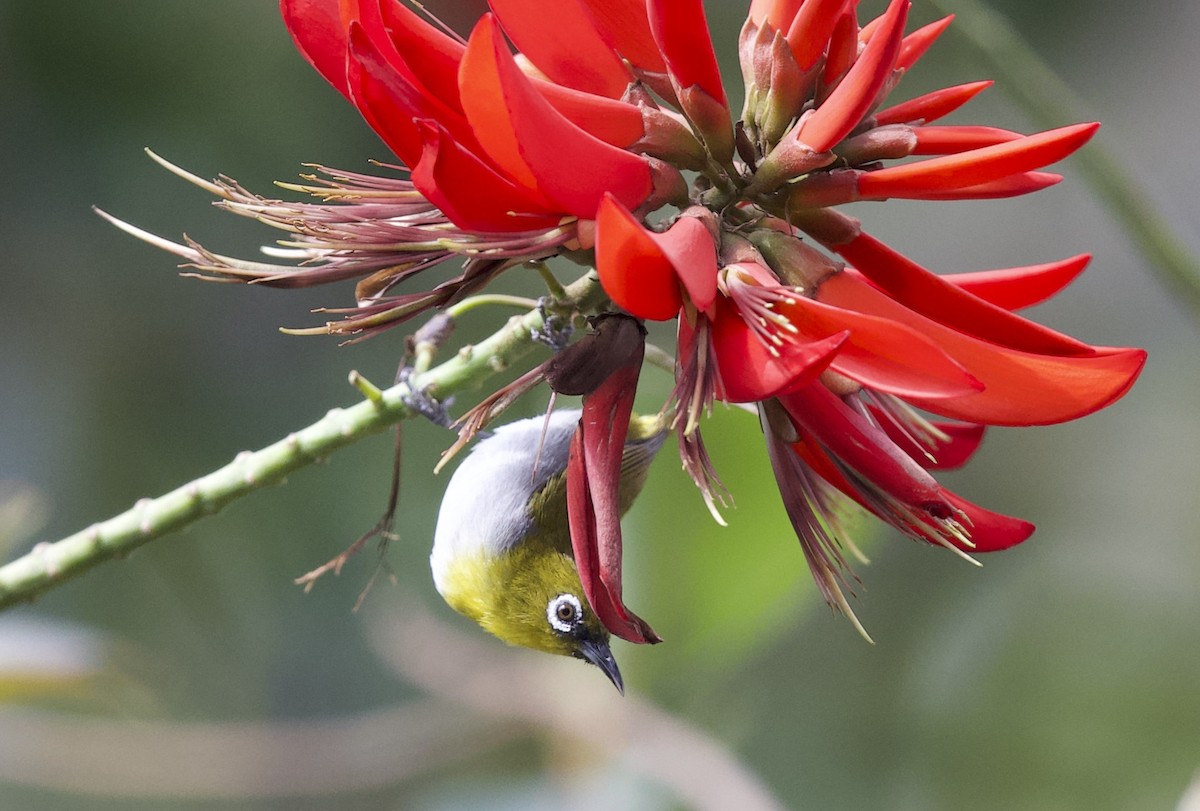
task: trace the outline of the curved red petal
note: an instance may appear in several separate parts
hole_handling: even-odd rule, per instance
[[[497,173],[479,158],[461,146],[434,121],[419,119],[416,123],[423,140],[423,153],[412,171],[412,180],[417,189],[458,227],[466,231],[491,233],[523,231],[553,227],[559,219],[548,204],[527,190],[512,183]]]
[[[874,116],[878,125],[921,122],[928,123],[941,118],[958,109],[995,82],[986,80],[941,89],[901,103],[877,112]]]
[[[880,27],[844,77],[830,94],[796,130],[795,139],[818,153],[825,152],[841,141],[857,126],[874,103],[879,92],[891,77],[909,7],[909,0],[892,0],[880,23]]]
[[[1081,254],[1060,261],[1022,267],[945,275],[941,278],[974,296],[1006,310],[1017,310],[1037,304],[1050,298],[1067,286],[1086,268],[1091,258],[1091,254]]]
[[[1123,396],[1133,384],[1146,360],[1144,350],[1124,348],[1098,348],[1089,356],[1040,355],[993,344],[954,330],[913,311],[850,274],[841,273],[826,281],[818,291],[818,298],[826,303],[899,321],[930,337],[985,385],[984,391],[949,401],[909,398],[914,405],[950,418],[991,425],[1032,425],[1065,422],[1099,410]]]
[[[567,213],[592,220],[606,191],[628,208],[637,208],[653,190],[649,165],[645,159],[607,144],[575,126],[555,110],[539,93],[519,69],[490,16],[484,16],[471,35],[460,71],[460,91],[468,118],[483,149],[517,184],[536,189]]]
[[[931,23],[913,32],[904,38],[896,62],[896,69],[907,71],[918,61],[949,26],[955,18],[953,14]]]
[[[734,308],[723,299],[718,299],[712,334],[712,342],[720,380],[718,396],[726,402],[754,402],[767,399],[809,385],[828,367],[849,335],[847,331],[813,342],[794,341],[778,348],[778,354],[771,353],[746,326]],[[680,319],[680,332],[686,331],[686,319]]]
[[[1058,355],[1090,355],[1094,351],[1089,345],[1013,314],[974,296],[921,266],[865,233],[844,244],[827,246],[842,256],[866,277],[904,306],[967,334],[1008,347],[1034,353]]]
[[[588,6],[581,0],[556,0],[551,11],[544,0],[490,0],[490,5],[508,36],[521,52],[546,76],[554,82],[568,87],[613,98],[621,97],[632,80],[628,70],[609,44],[598,33]]]
[[[534,85],[547,101],[571,123],[604,142],[625,149],[646,135],[642,113],[636,106],[602,96],[575,90],[542,80],[534,79]]]
[[[1035,525],[1022,519],[1005,515],[988,510],[966,500],[954,493],[943,488],[942,495],[958,513],[966,517],[960,521],[967,530],[972,542],[972,547],[949,540],[967,553],[977,552],[984,553],[1004,550],[1021,543],[1029,538],[1035,530]]]
[[[1028,136],[1012,141],[948,156],[892,166],[865,174],[859,180],[859,189],[864,197],[908,196],[920,191],[960,189],[996,181],[1011,175],[1033,171],[1063,159],[1084,145],[1095,133],[1100,124],[1089,123],[1060,128]]]
[[[1060,174],[1044,172],[1026,172],[1005,177],[999,180],[972,186],[951,189],[927,188],[913,188],[901,193],[893,192],[890,196],[905,199],[936,201],[1003,199],[1037,192],[1058,184],[1063,178]],[[868,197],[860,195],[859,199],[884,200],[888,197]]]
[[[1019,133],[999,128],[980,126],[916,126],[911,129],[916,138],[916,145],[911,154],[921,156],[954,154],[1016,140],[1024,136]]]
[[[671,262],[649,232],[614,198],[607,195],[601,203],[596,216],[596,268],[605,291],[616,304],[634,316],[650,320],[668,320],[678,315],[682,302],[679,286],[679,279]]]
[[[792,304],[777,307],[806,339],[821,339],[849,330],[849,335],[830,368],[864,385],[900,396],[922,396],[932,398],[959,397],[982,390],[982,385],[934,343],[913,329],[893,321],[831,306],[798,296]]]
[[[346,97],[351,98],[346,73],[346,56],[348,45],[347,27],[350,20],[343,21],[340,0],[280,0],[281,12],[285,25],[299,51],[319,73]]]
[[[880,429],[854,411],[839,397],[819,382],[781,396],[779,400],[797,425],[813,435],[830,454],[872,485],[904,504],[939,517],[949,517],[950,511],[941,495],[941,488],[933,477],[902,450]]]
[[[803,71],[809,70],[825,52],[834,29],[850,0],[806,0],[795,13],[789,24],[783,31],[799,68]]]
[[[717,264],[716,247],[711,233],[699,219],[692,217],[681,217],[665,233],[652,235],[664,254],[670,261],[692,304],[700,311],[711,316],[717,295]]]

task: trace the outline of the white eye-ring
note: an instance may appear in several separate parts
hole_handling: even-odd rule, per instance
[[[565,593],[557,596],[550,601],[547,606],[547,618],[551,626],[556,630],[562,633],[571,633],[583,615],[582,606],[578,598],[574,594]]]

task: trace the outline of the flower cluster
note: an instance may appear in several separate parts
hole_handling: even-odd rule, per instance
[[[1042,170],[1086,144],[1099,125],[1082,124],[1027,136],[992,127],[937,124],[991,84],[975,81],[892,103],[895,87],[949,24],[949,17],[906,34],[909,0],[892,0],[880,17],[863,23],[856,0],[753,0],[738,41],[745,105],[735,117],[718,68],[701,0],[559,0],[495,0],[465,41],[397,0],[282,0],[283,17],[302,54],[357,109],[404,166],[399,178],[326,171],[314,186],[297,186],[321,199],[306,204],[259,197],[224,179],[207,185],[232,210],[289,232],[282,254],[301,261],[297,266],[243,262],[190,245],[163,243],[204,275],[290,287],[357,278],[357,305],[319,330],[354,337],[369,335],[479,290],[507,267],[562,254],[590,259],[613,306],[636,319],[677,322],[676,384],[671,401],[683,462],[712,507],[721,500],[721,487],[704,451],[699,424],[714,400],[755,405],[783,502],[825,599],[852,616],[842,590],[850,583],[835,508],[846,497],[906,534],[965,554],[1008,548],[1030,536],[1032,524],[978,507],[940,486],[929,471],[962,465],[977,447],[986,425],[1042,425],[1075,419],[1110,404],[1130,389],[1145,360],[1142,350],[1092,346],[1013,314],[1057,293],[1085,267],[1086,255],[1036,266],[947,275],[934,274],[870,235],[838,205],[887,199],[954,200],[1010,197],[1044,189],[1062,178]],[[584,385],[586,424],[569,472],[573,542],[588,596],[612,632],[632,641],[652,641],[653,634],[620,602],[620,523],[613,520],[620,451],[642,353],[640,331],[621,327],[608,343],[599,331],[589,353],[620,346],[611,377]],[[463,259],[460,273],[422,292],[395,292],[398,284],[449,259]]]

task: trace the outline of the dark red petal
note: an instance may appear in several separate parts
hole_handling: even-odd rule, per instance
[[[626,608],[622,600],[621,562],[623,549],[620,521],[620,502],[619,493],[622,458],[642,359],[643,340],[638,325],[627,319],[639,334],[625,362],[591,393],[584,395],[582,416],[572,442],[568,460],[567,485],[568,518],[575,561],[587,599],[600,620],[611,633],[634,643],[653,643],[661,641],[648,624]]]
[[[777,306],[777,311],[786,316],[806,340],[822,339],[849,330],[849,335],[831,364],[833,370],[872,388],[901,396],[922,396],[932,398],[959,397],[982,390],[982,385],[934,343],[916,331],[896,322],[830,306],[802,297],[797,297],[794,304]]]
[[[917,443],[906,429],[902,428],[893,418],[877,406],[869,405],[868,407],[881,427],[893,442],[923,467],[932,470],[955,469],[965,464],[978,449],[982,441],[987,426],[966,423],[931,421],[932,426],[946,435],[949,439],[936,439],[928,449]]]
[[[926,269],[865,233],[845,244],[827,246],[840,254],[867,278],[904,306],[967,334],[1008,347],[1034,353],[1061,355],[1088,355],[1094,352],[1089,345],[1013,314],[974,296]]]
[[[929,123],[945,116],[961,107],[993,83],[987,80],[941,89],[898,104],[876,113],[874,117],[879,125],[920,122]]]
[[[793,341],[778,348],[778,355],[772,354],[746,326],[734,308],[723,299],[719,297],[713,327],[713,347],[721,383],[718,397],[728,402],[756,402],[809,385],[828,367],[849,335],[848,330],[815,342]],[[681,344],[689,329],[686,319],[680,319]]]
[[[551,8],[542,0],[490,0],[490,5],[509,37],[521,52],[544,74],[553,82],[572,88],[613,98],[620,98],[633,78],[610,45],[603,40],[597,31],[589,7],[581,0],[556,0]]]
[[[779,397],[780,401],[796,423],[814,436],[829,453],[871,484],[904,504],[937,517],[949,517],[950,512],[941,495],[941,488],[931,475],[891,441],[883,431],[855,412],[835,394],[819,382]]]
[[[946,275],[942,278],[974,296],[1006,310],[1016,310],[1035,305],[1052,297],[1068,285],[1085,269],[1091,258],[1090,254],[1081,254],[1061,261],[1023,267]]]
[[[847,136],[862,120],[886,82],[891,78],[909,6],[909,0],[892,0],[880,23],[880,30],[873,36],[846,75],[810,117],[797,128],[795,138],[818,153],[827,151]]]
[[[908,196],[921,191],[958,189],[996,181],[1011,175],[1032,171],[1063,159],[1081,147],[1094,135],[1100,124],[1091,123],[1065,127],[1021,138],[1010,142],[968,151],[960,154],[893,166],[865,174],[859,180],[859,190],[864,197]]]
[[[347,27],[350,21],[343,22],[339,0],[281,0],[281,9],[283,20],[299,51],[317,70],[327,80],[346,97],[350,98],[349,87],[346,76],[346,56],[348,45]]]
[[[416,123],[423,138],[423,152],[412,172],[412,181],[419,191],[443,212],[456,225],[466,231],[481,232],[512,232],[554,227],[559,218],[548,203],[527,190],[508,181],[475,155],[460,146],[436,122],[419,119]]]
[[[1093,356],[1048,356],[1015,350],[974,338],[916,313],[847,272],[828,279],[818,291],[818,298],[827,303],[900,321],[930,337],[985,385],[984,391],[953,400],[928,400],[909,398],[914,405],[951,418],[990,425],[1032,425],[1065,422],[1099,410],[1123,396],[1133,384],[1146,360],[1144,350],[1127,348],[1096,348]]]
[[[702,0],[646,0],[650,29],[665,61],[668,71],[679,89],[697,87],[721,105],[728,106],[704,11]]]
[[[600,205],[596,218],[596,267],[602,286],[616,304],[637,317],[652,320],[668,320],[678,315],[682,302],[677,274],[673,265],[649,232],[622,206],[610,196],[606,196]]]
[[[476,26],[465,53],[460,74],[460,90],[469,121],[488,156],[520,185],[536,189],[566,212],[585,219],[593,219],[604,193],[611,192],[626,208],[637,208],[652,191],[650,167],[645,159],[612,146],[582,131],[557,112],[538,92],[516,64],[489,14]]]

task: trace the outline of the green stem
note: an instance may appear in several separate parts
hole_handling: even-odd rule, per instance
[[[541,314],[535,309],[513,318],[493,335],[419,376],[411,384],[400,383],[348,408],[333,408],[322,419],[256,452],[242,452],[225,466],[154,499],[143,499],[121,514],[53,543],[38,544],[30,552],[0,568],[0,608],[26,601],[108,559],[124,556],[138,547],[214,513],[243,496],[280,482],[289,474],[416,413],[406,402],[416,388],[437,399],[476,386],[530,352],[536,345],[531,335],[543,326]],[[581,312],[593,312],[607,301],[593,272],[565,288],[565,301]],[[375,393],[369,384],[359,389]]]
[[[1061,125],[1064,118],[1077,120],[1084,105],[1048,64],[1031,48],[1006,18],[980,0],[929,0],[930,4],[943,12],[957,14],[952,30],[965,37],[1002,82],[1003,88],[1030,116],[1038,127],[1050,128]],[[1088,182],[1166,286],[1188,305],[1195,316],[1200,316],[1200,261],[1167,225],[1140,186],[1113,155],[1098,145],[1091,145],[1074,157]]]

